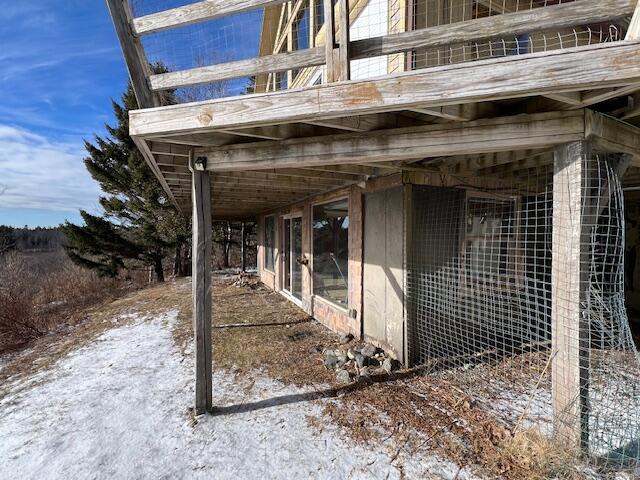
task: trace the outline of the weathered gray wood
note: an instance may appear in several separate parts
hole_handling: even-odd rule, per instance
[[[209,172],[200,170],[194,165],[192,194],[193,204],[193,309],[196,367],[196,389],[195,408],[196,414],[201,414],[211,410],[212,402],[212,339],[211,335],[212,307],[211,271],[210,264],[212,244],[211,207],[210,176]]]
[[[149,136],[173,133],[205,132],[223,128],[260,125],[345,116],[422,107],[467,103],[547,94],[556,91],[580,90],[640,83],[640,42],[627,42],[618,44],[612,43],[454,65],[404,73],[383,78],[323,85],[297,90],[232,98],[130,112],[130,133],[135,136]]]
[[[245,222],[242,222],[241,227],[241,271],[244,272],[246,271],[246,235]]]
[[[582,141],[556,147],[555,155],[553,197],[552,292],[552,397],[555,434],[568,443],[568,447],[577,450],[587,448],[589,435],[589,409],[588,400],[589,378],[589,319],[582,316],[588,283],[590,248],[594,214],[593,195],[584,189],[591,189],[597,172],[591,159],[591,151],[587,142]]]
[[[498,37],[518,35],[543,30],[553,30],[580,25],[597,23],[616,19],[631,15],[635,7],[635,0],[579,0],[575,2],[505,14],[498,17],[493,16],[443,25],[379,37],[359,40],[352,42],[351,51],[353,59],[372,57],[410,51],[419,48],[444,46]],[[630,40],[638,39],[626,37]]]
[[[360,133],[355,133],[254,144],[235,145],[211,149],[198,149],[196,154],[208,157],[208,168],[213,171],[226,171],[283,167],[304,167],[335,164],[335,163],[382,162],[438,156],[446,156],[534,148],[541,148],[584,138],[584,112],[554,112],[531,115],[522,115],[463,123],[434,125]]]
[[[632,83],[633,84],[611,89],[597,90],[593,92],[582,94],[581,103],[574,108],[583,108],[614,98],[632,93],[640,90],[640,84]]]
[[[149,147],[148,142],[140,138],[133,138],[133,140],[143,156],[146,162],[158,180],[172,203],[178,207],[178,203],[169,185],[166,180],[162,171],[157,164],[154,156]]]
[[[339,44],[339,80],[342,81],[350,80],[351,76],[350,69],[350,41],[349,0],[338,0],[339,17],[338,26],[340,35]]]
[[[324,22],[325,44],[325,58],[326,66],[324,74],[324,83],[331,83],[337,80],[336,71],[336,66],[334,60],[334,51],[336,42],[335,35],[336,30],[335,23],[335,16],[334,12],[333,1],[329,0],[324,2]]]
[[[214,19],[259,8],[272,6],[284,3],[289,0],[205,0],[195,3],[136,18],[133,23],[135,35],[143,35]]]
[[[629,154],[635,157],[634,164],[640,162],[640,128],[616,119],[612,117],[589,110],[585,110],[585,138],[589,140],[592,144],[603,150],[613,153],[624,153]]]
[[[638,0],[636,7],[625,38],[627,40],[640,40],[640,0]]]
[[[140,40],[133,35],[131,28],[131,14],[128,0],[106,0],[107,4],[123,53],[131,81],[138,104],[140,108],[150,108],[160,106],[159,98],[151,92],[147,80],[151,73],[151,69],[147,60]]]
[[[150,77],[151,88],[156,91],[203,84],[265,73],[322,65],[326,62],[324,47],[314,48],[237,61],[154,75]]]

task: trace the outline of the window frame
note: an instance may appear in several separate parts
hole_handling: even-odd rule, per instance
[[[522,280],[520,260],[522,256],[521,247],[521,229],[522,225],[521,212],[521,198],[516,195],[508,195],[478,191],[465,190],[463,214],[461,220],[461,231],[459,247],[461,263],[460,274],[460,282],[464,289],[470,292],[476,292],[480,290],[504,290],[517,288]],[[507,267],[506,274],[497,274],[486,277],[475,277],[467,266],[468,257],[467,248],[472,241],[489,237],[485,235],[481,236],[467,234],[468,204],[474,200],[483,200],[503,203],[512,202],[514,215],[514,225],[513,232],[510,236],[513,240],[513,249],[507,249],[506,256]]]
[[[277,248],[277,232],[278,228],[276,215],[268,215],[264,217],[264,248],[263,269],[268,272],[275,275],[276,266]],[[272,269],[268,268],[267,263],[267,253],[268,249],[267,242],[267,223],[268,219],[273,219],[273,240],[272,251],[273,249],[272,262],[273,262]]]
[[[347,314],[351,307],[351,286],[352,280],[348,267],[347,270],[347,301],[346,305],[341,305],[319,294],[315,294],[315,254],[314,213],[315,207],[345,201],[347,202],[347,215],[349,219],[349,228],[347,234],[347,255],[349,260],[351,252],[350,238],[351,240],[351,204],[349,194],[345,195],[311,203],[310,208],[310,245],[311,283],[311,294],[313,298],[318,298],[322,301]]]

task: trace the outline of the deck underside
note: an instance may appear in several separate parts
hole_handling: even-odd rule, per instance
[[[191,175],[188,158],[207,157],[207,169],[212,171],[213,211],[216,218],[248,218],[309,197],[371,178],[406,171],[446,175],[467,181],[474,178],[528,175],[534,169],[551,168],[553,145],[596,135],[605,139],[600,142],[603,150],[629,153],[637,157],[625,175],[625,187],[640,186],[640,130],[633,125],[640,124],[639,100],[640,82],[640,41],[607,44],[433,68],[374,79],[336,83],[286,91],[140,110],[131,112],[131,132],[172,199],[185,213],[191,209]],[[601,112],[610,124],[605,133],[593,133],[590,111]],[[604,137],[616,133],[624,148]]]

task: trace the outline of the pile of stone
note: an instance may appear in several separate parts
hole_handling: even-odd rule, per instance
[[[232,284],[237,287],[247,287],[255,290],[258,286],[259,282],[258,278],[248,273],[244,272],[240,272],[235,280]]]
[[[337,382],[343,384],[347,384],[353,381],[369,381],[372,375],[376,376],[384,374],[389,374],[399,366],[398,362],[391,358],[381,349],[369,343],[353,342],[353,336],[346,335],[340,338],[340,345],[334,348],[325,349],[323,352],[324,358],[324,364],[327,369],[335,371]]]

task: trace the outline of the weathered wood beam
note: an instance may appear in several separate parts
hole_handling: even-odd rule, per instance
[[[332,0],[324,1],[324,24],[325,48],[325,60],[326,66],[324,76],[324,83],[332,83],[337,80],[336,63],[334,53],[336,42],[335,31],[336,33],[335,16],[335,12]]]
[[[151,70],[142,45],[139,39],[134,36],[131,27],[131,23],[132,17],[128,0],[106,0],[107,4],[121,47],[134,91],[139,107],[144,109],[160,106],[160,98],[149,89],[148,79],[151,74]]]
[[[156,163],[155,157],[149,148],[148,143],[144,139],[138,138],[132,138],[135,144],[141,153],[147,164],[160,183],[163,189],[172,203],[177,206],[177,202],[172,191],[164,177],[163,173]]]
[[[193,176],[192,198],[193,202],[193,277],[192,281],[193,295],[194,338],[196,363],[195,368],[196,378],[195,401],[195,414],[202,414],[211,410],[212,404],[212,340],[211,336],[212,310],[211,268],[210,263],[212,247],[212,240],[210,175],[208,171],[198,169],[204,167],[192,162]]]
[[[610,89],[599,89],[595,91],[582,94],[581,101],[579,105],[574,108],[583,108],[621,96],[630,94],[639,90],[640,90],[640,84],[634,82],[633,84]]]
[[[513,36],[543,30],[552,30],[607,21],[631,15],[635,6],[631,0],[578,0],[580,1],[504,14],[498,17],[492,16],[426,28],[379,37],[365,39],[352,42],[351,49],[351,59],[358,59],[411,51],[418,48],[436,47],[507,36]]]
[[[214,19],[259,8],[268,7],[284,3],[289,0],[205,0],[191,4],[136,18],[133,23],[135,35],[143,35]]]
[[[640,82],[640,42],[627,42],[619,44],[612,43],[482,61],[465,64],[437,67],[380,78],[323,85],[297,90],[217,100],[130,112],[130,133],[135,136],[145,136],[212,131],[217,129],[280,123],[399,110],[541,95],[552,92],[627,85]]]
[[[168,90],[183,87],[205,84],[213,82],[251,76],[259,74],[323,65],[326,61],[324,47],[317,47],[308,49],[231,62],[223,63],[190,69],[170,72],[161,74],[151,75],[150,80],[151,88],[155,91]]]
[[[582,92],[556,92],[543,95],[546,97],[553,100],[565,103],[572,106],[582,106]]]
[[[224,148],[196,150],[197,154],[208,158],[207,167],[213,171],[225,171],[274,168],[281,167],[304,167],[336,164],[334,163],[384,162],[425,157],[467,154],[546,147],[584,138],[584,112],[555,112],[532,115],[522,115],[464,123],[430,125],[426,126],[386,130],[368,133],[356,133],[264,143],[260,145],[235,145]]]
[[[425,108],[411,108],[410,111],[417,113],[443,118],[448,120],[462,122],[474,120],[477,114],[477,104],[468,104],[466,105],[448,105],[439,107]]]
[[[372,130],[380,127],[383,123],[381,120],[368,116],[357,116],[353,117],[345,117],[305,120],[306,124],[343,130],[357,132],[363,132]]]
[[[585,119],[585,138],[589,140],[593,145],[611,153],[625,153],[633,156],[635,166],[640,162],[640,128],[606,115],[586,110]]]
[[[339,37],[339,55],[339,81],[345,81],[350,80],[351,76],[350,67],[350,35],[349,4],[350,0],[338,0],[338,8],[339,16],[338,21]]]

